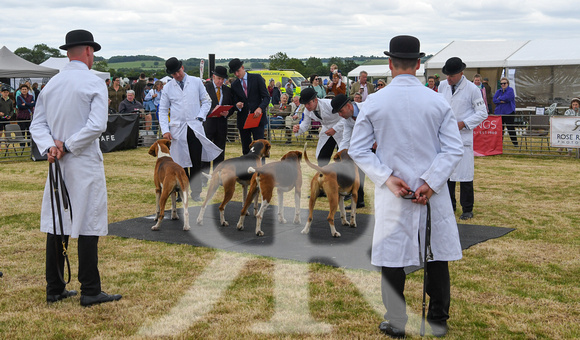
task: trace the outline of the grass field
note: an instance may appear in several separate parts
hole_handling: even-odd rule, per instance
[[[39,213],[47,169],[47,162],[0,163],[0,188],[3,206],[0,216],[0,270],[5,274],[0,280],[0,339],[104,339],[157,337],[187,339],[383,339],[377,328],[382,319],[379,274],[375,272],[350,270],[226,252],[212,249],[127,239],[112,236],[100,238],[100,269],[104,291],[123,294],[123,300],[86,309],[80,306],[78,296],[47,307],[45,299],[44,262],[45,235],[39,231]],[[479,244],[465,251],[463,260],[450,263],[452,294],[448,339],[574,339],[580,337],[580,163],[574,158],[476,157],[474,224],[517,228],[506,236]],[[105,154],[110,223],[154,213],[154,194],[152,176],[155,159],[141,149]],[[410,338],[418,338],[421,303],[422,271],[408,275],[406,291],[410,321],[406,328]],[[69,289],[78,289],[76,240],[72,240],[70,250],[73,277]],[[304,183],[301,207],[306,207],[309,178],[313,173],[304,163]],[[373,213],[372,184],[367,178],[367,207],[359,213]],[[278,159],[290,148],[275,145],[270,161]],[[228,145],[228,158],[240,153],[240,145]],[[194,231],[195,216],[191,216],[191,224]],[[241,200],[239,190],[233,200]],[[220,190],[213,201],[221,198]]]

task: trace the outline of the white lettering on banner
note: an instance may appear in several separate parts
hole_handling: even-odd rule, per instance
[[[550,118],[550,141],[552,147],[557,147],[580,148],[580,129],[577,128],[580,126],[580,121],[579,117],[569,116],[555,116]]]
[[[102,135],[100,139],[101,141],[106,142],[111,141],[115,141],[115,135]]]
[[[496,129],[497,125],[495,120],[485,120],[477,126],[480,128],[483,129]]]

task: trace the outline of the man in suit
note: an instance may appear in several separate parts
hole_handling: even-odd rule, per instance
[[[359,81],[354,83],[350,91],[350,99],[354,101],[354,96],[356,93],[360,93],[362,97],[362,101],[364,102],[369,94],[374,93],[374,88],[373,84],[367,82],[368,73],[364,70],[360,72],[359,77]]]
[[[222,112],[220,117],[208,117],[204,123],[205,136],[223,151],[213,162],[214,170],[224,159],[228,127],[227,118],[233,114],[235,108],[229,110]],[[214,110],[217,105],[234,105],[233,97],[231,89],[223,84],[228,75],[226,67],[221,66],[216,66],[211,81],[204,84],[207,92],[212,100],[210,113]],[[210,162],[202,162],[202,171],[209,173],[210,166]]]
[[[237,110],[237,126],[240,132],[240,136],[242,144],[242,150],[243,154],[247,154],[250,150],[249,146],[253,140],[264,139],[264,128],[267,123],[267,117],[266,113],[270,98],[265,82],[261,75],[257,74],[251,74],[245,71],[243,63],[240,59],[236,58],[229,61],[229,72],[234,74],[237,78],[232,85],[232,91]],[[256,128],[244,129],[246,119],[251,113],[256,118],[262,115],[259,125]]]

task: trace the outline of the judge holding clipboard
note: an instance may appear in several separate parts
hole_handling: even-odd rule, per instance
[[[224,81],[228,76],[226,67],[220,66],[216,66],[212,76],[212,81],[204,83],[205,87],[211,99],[211,108],[204,124],[205,136],[223,151],[218,157],[213,160],[213,169],[224,160],[227,135],[228,129],[227,118],[232,115],[235,111],[233,96],[232,91],[229,87],[224,85]],[[210,173],[210,162],[202,162],[202,171],[206,173]]]
[[[265,114],[270,100],[269,94],[264,80],[261,75],[246,72],[243,63],[240,59],[236,58],[229,61],[229,71],[234,74],[237,78],[232,85],[232,90],[237,113],[237,126],[239,130],[242,144],[242,150],[243,154],[247,154],[250,150],[249,146],[253,140],[264,139],[264,128],[267,122],[267,118]],[[255,127],[245,128],[246,120],[252,114],[256,119],[261,116],[259,124]]]

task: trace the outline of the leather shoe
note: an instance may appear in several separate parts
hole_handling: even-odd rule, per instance
[[[3,273],[1,271],[0,273],[0,277],[3,277]]]
[[[192,200],[196,202],[201,202],[202,200],[202,199],[199,194],[195,195],[193,193],[190,195]]]
[[[65,288],[61,294],[53,295],[47,295],[47,303],[52,303],[57,302],[64,299],[77,295],[77,291],[75,290],[71,290],[69,291],[67,290]]]
[[[121,299],[122,297],[123,296],[118,294],[110,295],[104,292],[102,292],[99,294],[94,296],[82,295],[81,294],[80,302],[81,306],[87,307],[96,304],[104,303],[108,302],[117,301]]]
[[[429,325],[431,326],[433,336],[438,337],[443,337],[447,334],[448,330],[447,322],[445,321],[439,322],[429,321]]]
[[[392,325],[387,321],[382,321],[379,326],[379,330],[387,335],[392,338],[405,338],[405,331],[406,330],[395,327]]]
[[[465,212],[461,214],[460,219],[461,220],[467,220],[473,218],[473,213],[471,212]]]

